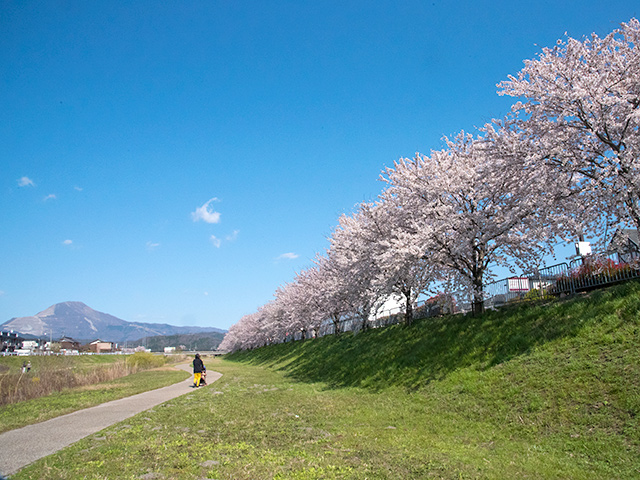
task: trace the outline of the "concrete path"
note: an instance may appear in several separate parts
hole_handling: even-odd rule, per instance
[[[0,434],[0,475],[11,475],[30,463],[55,452],[85,437],[134,415],[177,397],[195,391],[191,388],[192,376],[190,378],[173,385],[112,401],[35,424]],[[208,371],[207,380],[209,384],[219,379],[223,375],[216,372]],[[178,367],[191,373],[191,365],[180,365]]]

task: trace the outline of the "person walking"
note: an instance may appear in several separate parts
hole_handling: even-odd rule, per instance
[[[199,354],[197,353],[193,362],[194,383],[194,387],[199,387],[201,378],[202,377],[202,373],[205,369],[203,362],[201,359]]]

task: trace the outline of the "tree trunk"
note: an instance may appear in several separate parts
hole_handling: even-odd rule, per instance
[[[472,268],[472,282],[473,296],[472,311],[473,315],[478,315],[484,312],[483,278],[484,271],[483,264],[486,252],[486,246],[475,241],[473,247],[474,257],[474,264]]]
[[[368,320],[367,316],[363,316],[362,319],[362,330],[363,332],[367,330],[368,328]]]
[[[410,299],[410,290],[408,291],[409,292],[405,291],[402,292],[405,297],[405,308],[404,323],[408,326],[412,324],[413,320],[413,306]]]
[[[473,286],[472,284],[473,292],[473,302],[471,305],[471,310],[474,315],[480,315],[484,310],[484,295],[483,291],[482,278],[485,271],[480,267],[476,266],[473,271]]]
[[[484,297],[483,293],[482,272],[475,272],[473,280],[473,294],[472,311],[473,315],[478,315],[484,312]]]
[[[340,333],[340,322],[339,317],[335,316],[332,316],[332,320],[334,327],[334,335],[339,335]]]

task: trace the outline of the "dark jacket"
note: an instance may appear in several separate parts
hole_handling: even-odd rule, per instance
[[[205,370],[204,365],[201,359],[199,358],[195,358],[193,362],[193,372],[196,373],[201,373]]]

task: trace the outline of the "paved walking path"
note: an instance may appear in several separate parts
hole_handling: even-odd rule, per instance
[[[0,434],[0,475],[11,475],[30,463],[55,452],[87,436],[150,408],[192,391],[192,377],[173,385],[112,401],[35,424]],[[223,374],[209,371],[207,377],[208,384],[218,380]],[[180,365],[178,367],[191,373],[191,365]]]

